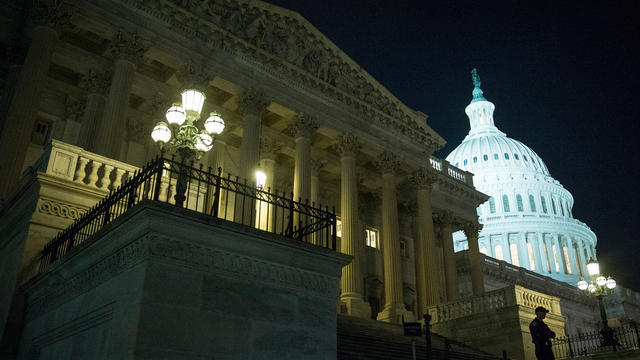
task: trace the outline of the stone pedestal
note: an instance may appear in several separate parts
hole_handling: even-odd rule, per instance
[[[51,265],[28,289],[27,319],[21,345],[21,358],[104,358],[115,359],[168,358],[321,359],[337,358],[335,302],[337,298],[340,270],[350,260],[347,255],[265,233],[243,232],[244,227],[161,203],[147,202],[137,206],[116,220],[91,244],[83,247],[81,256],[67,257]]]

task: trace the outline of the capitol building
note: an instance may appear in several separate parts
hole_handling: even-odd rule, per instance
[[[447,156],[446,160],[458,168],[474,174],[474,186],[491,198],[476,209],[483,228],[479,237],[480,252],[492,257],[568,283],[574,284],[587,275],[586,264],[590,259],[596,259],[595,249],[597,238],[593,231],[584,223],[573,217],[572,210],[574,200],[570,192],[552,177],[545,163],[531,148],[519,141],[511,138],[495,126],[493,115],[496,105],[484,98],[479,75],[473,70],[473,98],[465,110],[470,122],[470,131],[461,144]],[[456,251],[467,249],[467,241],[463,232],[455,232],[454,239]]]

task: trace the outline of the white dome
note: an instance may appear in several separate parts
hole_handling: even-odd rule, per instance
[[[470,131],[461,144],[445,158],[450,164],[474,174],[474,185],[480,191],[490,196],[489,200],[478,207],[479,222],[484,225],[478,240],[481,251],[488,255],[567,282],[573,283],[586,274],[586,263],[589,258],[595,258],[596,236],[585,223],[573,218],[572,211],[574,200],[571,194],[556,180],[552,178],[543,160],[530,148],[521,142],[508,137],[495,126],[493,118],[494,104],[485,99],[480,88],[480,80],[474,69],[473,76],[474,83],[473,98],[465,110],[470,122]],[[456,251],[469,248],[463,232],[456,232],[453,237]]]

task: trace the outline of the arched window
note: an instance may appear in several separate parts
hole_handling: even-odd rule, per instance
[[[508,153],[504,153],[505,159],[508,160],[509,160],[509,156]]]
[[[457,161],[455,165],[457,167],[459,167],[459,163]]]
[[[552,197],[552,210],[554,215],[557,215],[556,204],[555,198],[554,200]]]
[[[550,255],[548,249],[548,247],[543,242],[543,245],[545,253],[547,268],[547,272],[550,273],[551,273],[551,266]]]
[[[504,257],[502,248],[500,245],[496,245],[494,249],[495,258],[499,260],[504,260]]]
[[[533,251],[533,247],[531,243],[527,242],[526,246],[527,248],[528,256],[529,258],[530,270],[535,271],[536,269],[535,260]]]
[[[524,211],[522,198],[520,194],[517,194],[516,197],[517,206],[517,210],[520,212]]]
[[[473,159],[473,163],[477,163],[477,157],[474,156]]]
[[[576,265],[578,273],[579,276],[583,276],[582,265],[581,259],[580,259],[577,247],[575,245],[573,248],[574,257],[576,260]]]
[[[465,167],[467,165],[468,161],[467,159],[464,159],[463,164]]]
[[[503,204],[503,208],[504,212],[508,212],[510,211],[509,200],[507,195],[503,195],[502,200]]]
[[[486,161],[488,161],[488,155],[486,154],[483,155],[483,160]]]
[[[526,155],[522,154],[524,155],[522,155],[525,162],[527,162],[528,161]]]
[[[494,153],[494,160],[498,160],[499,158],[498,154],[496,153]]]
[[[559,273],[560,271],[559,257],[558,250],[555,244],[553,246],[552,244],[553,258],[555,265],[555,269],[556,273]]]
[[[567,246],[565,246],[563,247],[563,251],[565,262],[565,272],[568,274],[572,274],[572,268],[570,259],[569,250]]]
[[[482,247],[481,249],[480,247],[480,253],[485,254],[483,255],[488,255],[487,249],[486,247]]]
[[[516,266],[520,266],[520,264],[518,252],[518,248],[516,244],[515,243],[511,243],[509,247],[511,256],[512,264]]]
[[[530,194],[529,197],[530,207],[532,212],[536,212],[536,206],[534,198],[534,196]]]
[[[541,196],[541,203],[543,211],[543,213],[547,214],[548,212],[548,211],[545,198]]]
[[[490,213],[493,214],[497,211],[496,210],[495,201],[493,197],[490,197],[489,199],[489,203]]]
[[[518,154],[515,154],[514,152],[514,156],[515,160],[519,160],[519,158]]]

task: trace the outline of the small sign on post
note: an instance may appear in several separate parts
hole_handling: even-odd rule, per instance
[[[416,342],[415,337],[421,337],[422,333],[422,325],[418,322],[404,322],[404,315],[402,318],[404,333],[405,336],[409,336],[413,337],[412,340],[412,360],[416,360]]]

